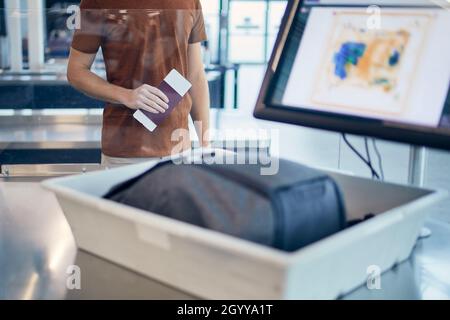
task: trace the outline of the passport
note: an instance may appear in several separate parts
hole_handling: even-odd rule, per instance
[[[148,129],[148,130],[152,132],[171,114],[174,109],[181,101],[186,94],[192,86],[190,82],[183,77],[177,70],[173,69],[164,79],[161,83],[157,88],[166,94],[169,100],[169,107],[164,113],[160,113],[156,114],[148,112],[144,110],[139,110],[134,113],[133,117]]]

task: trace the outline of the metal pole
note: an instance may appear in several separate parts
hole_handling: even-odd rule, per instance
[[[230,0],[220,0],[220,11],[219,16],[220,14],[219,27],[219,59],[218,63],[221,65],[228,63],[228,48],[229,34],[228,36],[229,30],[229,18]]]
[[[427,152],[426,148],[422,147],[412,146],[410,150],[409,171],[408,176],[408,180],[409,184],[419,187],[423,187],[425,183],[426,165]],[[431,234],[431,230],[425,227],[423,227],[420,233],[419,238],[428,238]]]
[[[20,8],[21,10],[20,0],[6,0],[5,5],[8,36],[9,46],[10,68],[12,72],[21,72],[23,69],[23,57],[22,36],[21,19],[21,15]]]
[[[44,66],[44,5],[43,0],[27,0],[28,10],[28,37],[29,67],[31,71],[40,71]]]
[[[426,148],[422,147],[412,146],[410,150],[409,170],[408,179],[408,183],[418,187],[423,187],[425,182],[426,164],[426,159],[427,153]]]

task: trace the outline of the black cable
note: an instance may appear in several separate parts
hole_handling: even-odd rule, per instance
[[[379,175],[368,160],[351,144],[347,138],[346,134],[342,134],[343,139],[344,141],[351,150],[368,166],[371,172],[373,177],[380,180],[380,176]]]
[[[373,168],[373,166],[371,158],[371,154],[370,154],[368,138],[366,137],[364,137],[365,151],[366,151],[367,161],[370,168]],[[371,170],[372,172],[372,179],[376,178],[375,177],[373,170]]]
[[[385,178],[383,166],[383,161],[382,156],[377,145],[377,143],[375,139],[372,139],[373,147],[376,153],[378,160],[379,165],[379,169],[381,176],[381,177],[384,182]]]

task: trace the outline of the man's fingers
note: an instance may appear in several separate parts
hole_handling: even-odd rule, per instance
[[[167,96],[160,90],[158,88],[147,85],[146,84],[146,88],[152,93],[161,99],[166,103],[169,103],[169,100]]]
[[[144,105],[143,106],[138,109],[140,109],[147,112],[154,114],[157,114],[160,113],[152,108],[148,107]]]
[[[164,113],[166,110],[153,101],[144,97],[142,97],[141,100],[145,106],[149,107],[157,111],[159,112],[157,113]]]
[[[144,110],[151,113],[156,114],[160,113],[159,112],[153,108],[144,104],[145,103],[139,103],[138,105],[139,109]]]
[[[163,100],[154,94],[152,93],[148,90],[143,90],[142,93],[146,98],[157,103],[157,104],[165,109],[167,109],[169,108],[168,104],[163,101]]]
[[[158,111],[162,113],[163,113],[167,110],[166,109],[159,105],[155,102],[145,97],[141,97],[142,101],[145,105],[157,110]]]

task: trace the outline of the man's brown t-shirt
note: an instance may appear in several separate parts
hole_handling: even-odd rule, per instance
[[[188,71],[188,45],[206,40],[204,20],[199,0],[82,0],[81,5],[81,27],[76,30],[72,44],[73,48],[85,53],[96,53],[101,47],[105,63],[108,82],[129,89],[133,89],[145,84],[157,87],[171,70],[175,69],[187,78]],[[172,141],[172,133],[178,129],[188,129],[188,118],[192,105],[192,98],[188,93],[166,120],[156,128],[154,132],[150,132],[132,117],[135,111],[121,105],[106,104],[103,115],[102,150],[105,155],[116,157],[157,157],[169,155],[174,147],[179,145],[180,141]],[[190,147],[190,142],[185,140],[186,147]]]

